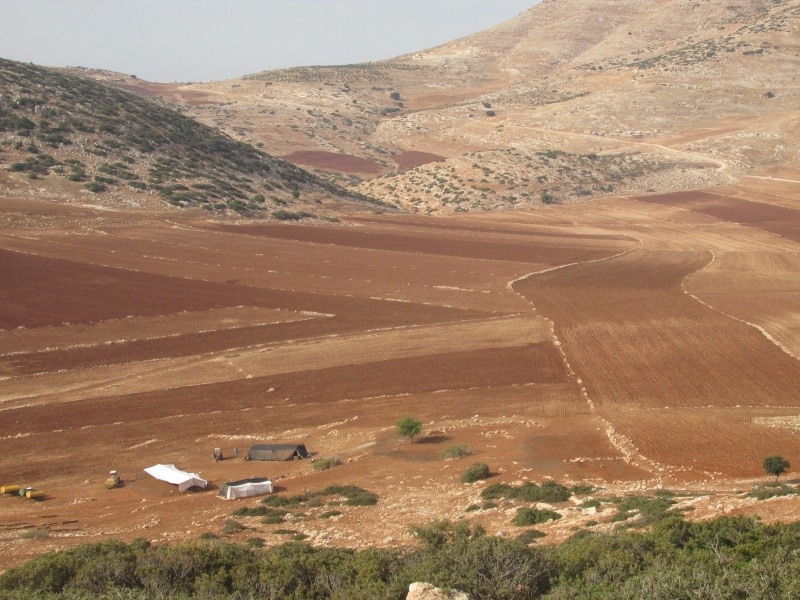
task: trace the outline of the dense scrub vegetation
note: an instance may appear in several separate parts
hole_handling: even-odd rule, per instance
[[[6,167],[12,171],[27,172],[32,179],[55,172],[73,181],[86,182],[85,188],[94,193],[126,187],[137,191],[152,190],[173,206],[202,206],[207,209],[257,212],[269,209],[262,193],[269,192],[284,205],[311,191],[372,202],[376,201],[331,184],[300,168],[270,156],[150,99],[52,69],[0,59],[0,145],[24,157]]]
[[[242,546],[217,540],[174,546],[154,545],[145,540],[82,545],[63,552],[46,554],[0,575],[0,596],[10,598],[51,597],[155,597],[378,598],[404,598],[409,584],[417,580],[469,592],[476,598],[498,599],[563,598],[793,598],[800,596],[800,524],[766,524],[744,517],[724,517],[711,522],[689,523],[675,516],[658,524],[649,532],[622,530],[605,534],[581,531],[561,545],[527,545],[535,535],[512,539],[487,535],[480,527],[439,522],[411,530],[419,542],[414,548],[351,550],[339,548],[313,548],[306,544],[293,542],[263,550],[257,542]]]

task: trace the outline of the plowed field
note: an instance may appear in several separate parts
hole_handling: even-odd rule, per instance
[[[747,187],[546,208],[532,213],[469,215],[448,218],[360,215],[336,223],[264,224],[209,223],[194,215],[106,212],[15,198],[0,209],[0,430],[0,484],[34,485],[48,494],[42,503],[0,496],[0,568],[49,549],[110,537],[179,540],[219,532],[235,506],[214,498],[214,485],[250,476],[269,476],[288,494],[349,482],[377,492],[378,506],[348,509],[335,521],[306,520],[295,524],[315,543],[354,546],[405,543],[407,525],[439,518],[478,519],[491,530],[510,528],[504,510],[466,511],[480,499],[481,484],[466,486],[458,481],[469,462],[485,461],[494,473],[489,482],[555,479],[569,483],[591,481],[613,492],[638,485],[707,487],[762,476],[761,461],[769,454],[798,455],[800,411],[800,263],[796,258],[800,219],[781,189],[765,182],[756,195]],[[337,456],[343,465],[317,473],[309,461],[251,464],[240,459],[251,442],[305,443],[315,458]],[[171,463],[210,479],[211,491],[182,494],[147,478],[141,470],[156,463]],[[393,423],[407,413],[422,419],[424,432],[413,443],[397,437]],[[251,529],[235,536],[281,541],[268,525],[247,522]],[[473,457],[445,462],[441,452],[453,444],[471,447]],[[112,492],[102,488],[106,472],[117,468],[128,485]],[[17,534],[36,526],[50,530],[48,538],[26,541]],[[226,461],[211,462],[214,447],[222,447]]]

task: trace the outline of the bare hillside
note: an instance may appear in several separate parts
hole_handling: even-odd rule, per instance
[[[223,82],[180,86],[151,85],[122,77],[117,83],[178,102],[189,115],[337,182],[418,212],[532,207],[549,201],[568,202],[620,192],[642,193],[707,187],[736,180],[743,174],[797,169],[798,162],[798,29],[800,1],[736,3],[627,0],[611,4],[582,0],[554,0],[537,5],[506,23],[438,47],[379,62],[331,67],[306,67],[258,73]]]

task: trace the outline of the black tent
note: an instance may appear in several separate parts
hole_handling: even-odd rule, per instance
[[[255,444],[250,449],[245,460],[274,461],[287,461],[297,459],[295,458],[304,459],[310,455],[303,444]]]

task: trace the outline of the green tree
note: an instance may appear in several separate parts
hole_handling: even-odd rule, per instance
[[[420,435],[422,427],[422,422],[409,415],[406,415],[398,420],[396,424],[398,435],[402,437],[409,437],[412,443],[415,436]]]
[[[390,98],[396,101],[400,100],[401,96],[399,92],[395,91],[390,94]]]
[[[776,476],[776,482],[782,473],[786,472],[790,467],[790,462],[780,455],[770,456],[765,458],[763,462],[763,466],[766,472]]]

